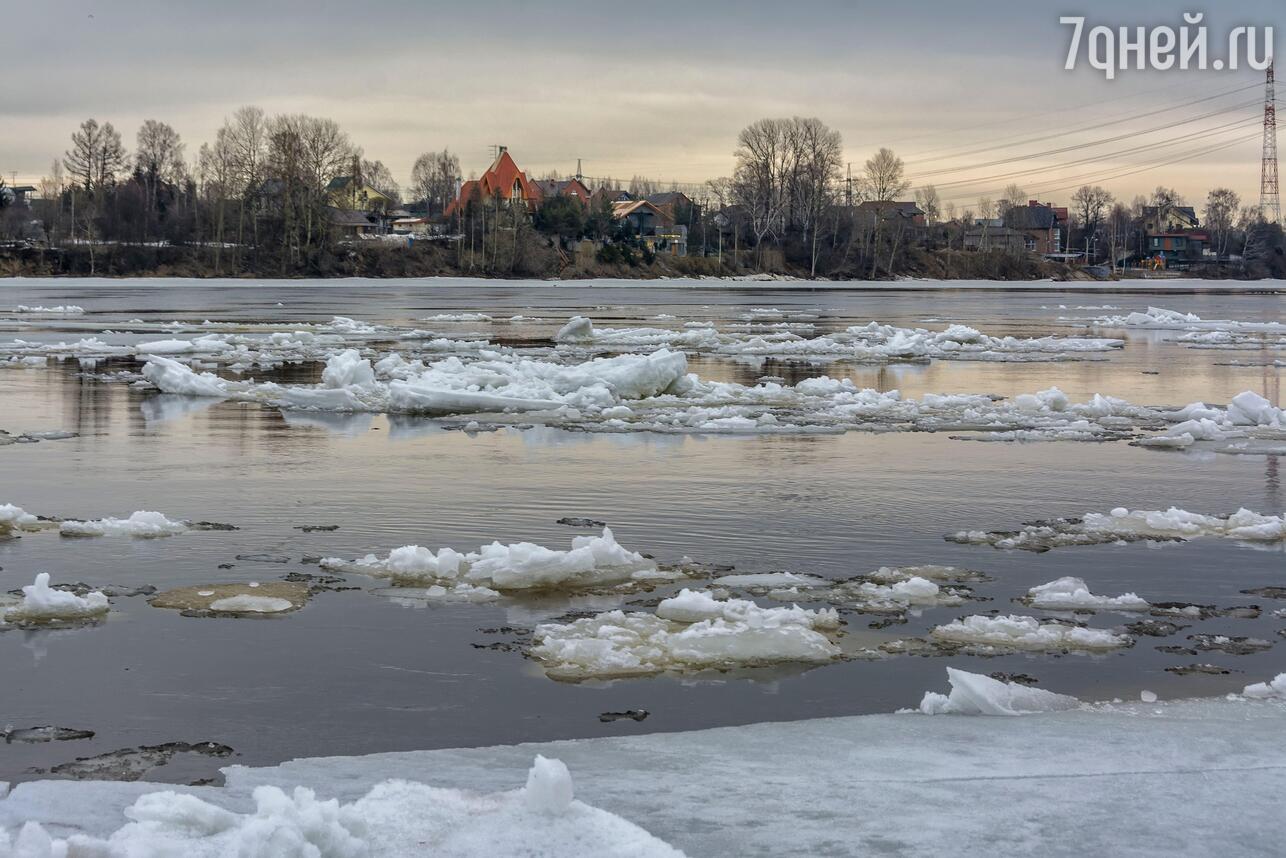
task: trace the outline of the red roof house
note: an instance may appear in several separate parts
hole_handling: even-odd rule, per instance
[[[496,161],[477,179],[464,182],[456,199],[446,207],[445,215],[451,216],[464,207],[470,200],[496,197],[504,201],[523,201],[530,210],[534,210],[540,200],[540,191],[527,177],[509,154],[506,147],[501,146]]]

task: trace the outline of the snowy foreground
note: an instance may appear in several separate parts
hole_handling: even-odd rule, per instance
[[[18,785],[0,804],[0,829],[19,839],[0,856],[252,856],[518,855],[542,856],[799,855],[1279,855],[1286,731],[1286,676],[1228,699],[1080,706],[1074,699],[956,673],[951,696],[927,694],[923,711],[1009,714],[1029,708],[1056,710],[1026,717],[927,717],[911,714],[860,716],[606,739],[299,760],[268,768],[229,767],[225,787],[172,787],[141,783],[42,781]],[[47,838],[108,837],[114,847],[64,846]]]

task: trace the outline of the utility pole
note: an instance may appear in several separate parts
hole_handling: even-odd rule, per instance
[[[850,161],[847,165],[847,173],[845,183],[845,204],[846,208],[852,208],[852,186],[851,163]]]
[[[1263,125],[1263,146],[1261,168],[1260,212],[1265,221],[1279,224],[1281,216],[1280,206],[1276,138],[1274,65],[1270,63],[1267,70]]]

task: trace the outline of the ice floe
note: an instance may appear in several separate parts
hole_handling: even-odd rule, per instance
[[[100,618],[109,611],[108,597],[100,591],[90,591],[84,596],[51,587],[49,573],[38,573],[33,584],[23,586],[21,602],[11,605],[0,604],[0,625],[6,624],[23,626],[86,620]]]
[[[33,532],[57,526],[54,522],[42,519],[15,505],[6,503],[0,505],[0,539],[8,538],[25,532]]]
[[[1242,695],[1254,699],[1286,699],[1286,673],[1279,673],[1272,680],[1248,685],[1242,690]]]
[[[311,587],[305,581],[270,581],[265,582],[231,583],[185,586],[155,594],[148,601],[154,607],[178,610],[187,616],[253,615],[287,613],[296,610],[306,604],[311,594]]]
[[[1119,596],[1101,596],[1093,594],[1083,579],[1068,576],[1031,588],[1023,601],[1034,608],[1057,611],[1107,610],[1128,611],[1148,611],[1152,607],[1147,601],[1130,592]]]
[[[870,574],[842,580],[831,580],[788,572],[721,576],[711,582],[714,587],[743,589],[780,601],[804,601],[829,603],[846,609],[872,613],[893,614],[941,606],[958,606],[972,598],[972,592],[963,583],[983,579],[978,573],[942,566],[913,566],[909,567],[883,567]]]
[[[190,529],[188,523],[169,519],[160,512],[139,510],[134,512],[127,518],[106,518],[90,520],[64,520],[59,525],[59,533],[64,536],[128,536],[142,538],[152,538],[170,536],[186,532]]]
[[[1172,507],[1166,510],[1130,510],[1120,506],[1107,513],[1087,513],[1083,518],[1064,518],[1028,523],[1016,531],[960,531],[945,537],[948,541],[966,544],[990,545],[999,549],[1018,549],[1041,552],[1064,546],[1106,544],[1135,541],[1183,541],[1209,536],[1254,543],[1271,544],[1286,541],[1286,517],[1259,514],[1243,508],[1228,516],[1203,515]]]
[[[535,627],[530,655],[539,661],[550,677],[571,680],[636,676],[672,671],[691,671],[753,667],[791,662],[826,663],[840,658],[840,649],[827,635],[838,630],[839,618],[833,609],[810,611],[795,606],[763,608],[748,600],[717,600],[709,593],[684,589],[677,595],[660,603],[655,614],[616,610],[564,624],[545,624]]]
[[[1010,650],[1053,652],[1066,651],[1107,651],[1130,646],[1133,642],[1132,637],[1104,630],[1040,620],[1033,617],[1017,615],[971,615],[960,620],[935,627],[930,636],[937,641],[955,645],[972,646]]]
[[[407,780],[384,780],[354,802],[320,798],[312,788],[296,787],[290,791],[266,785],[253,789],[253,810],[241,812],[223,807],[211,792],[209,801],[191,794],[169,790],[143,793],[123,813],[129,822],[102,839],[81,834],[55,839],[38,822],[24,825],[13,839],[0,829],[0,856],[7,858],[50,858],[182,855],[191,858],[270,858],[370,858],[424,854],[452,858],[488,855],[520,855],[539,858],[591,855],[607,858],[682,858],[682,853],[623,818],[575,800],[572,778],[563,762],[537,755],[522,789],[486,794],[436,787]]]
[[[1146,311],[1135,311],[1124,315],[1104,316],[1093,321],[1100,325],[1110,327],[1128,327],[1173,330],[1206,331],[1237,331],[1286,332],[1286,324],[1279,322],[1250,322],[1234,320],[1212,320],[1204,319],[1194,314],[1164,308],[1148,307]]]
[[[64,316],[81,315],[86,312],[83,307],[77,305],[37,306],[17,305],[12,312],[19,314],[55,316]]]
[[[656,328],[597,328],[587,317],[575,316],[554,336],[557,343],[595,350],[630,350],[650,348],[672,348],[726,356],[790,358],[868,362],[947,360],[1058,360],[1075,354],[1110,351],[1124,346],[1122,339],[1060,337],[1020,338],[991,336],[964,325],[951,325],[941,331],[905,328],[873,322],[810,338],[794,332],[792,324],[741,326],[745,331],[720,331],[712,327]],[[761,319],[782,317],[756,315],[745,318]]]
[[[929,715],[945,714],[1010,716],[1075,709],[1083,705],[1077,698],[1011,682],[1005,682],[986,676],[948,667],[947,672],[950,689],[949,696],[927,691],[919,706],[919,712]]]
[[[495,542],[465,554],[445,546],[436,552],[418,545],[408,545],[395,549],[383,558],[371,554],[353,561],[325,557],[320,564],[326,568],[390,579],[402,586],[438,586],[475,600],[496,595],[503,591],[573,590],[668,580],[673,576],[659,569],[654,562],[620,545],[606,526],[600,535],[574,537],[570,550],[557,550],[527,542],[508,544]]]

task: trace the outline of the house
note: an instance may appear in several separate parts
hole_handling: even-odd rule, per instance
[[[326,186],[326,195],[331,206],[355,211],[368,212],[377,211],[384,212],[394,207],[395,203],[390,197],[354,176],[339,176],[332,179]]]
[[[37,190],[36,187],[29,185],[16,185],[12,186],[6,186],[0,191],[4,196],[4,205],[16,205],[26,207],[30,207],[31,202]]]
[[[1006,227],[1024,233],[1026,249],[1042,255],[1060,253],[1064,250],[1068,234],[1068,211],[1066,207],[1060,207],[1030,199],[1026,206],[1016,205],[1009,207],[1004,213],[1003,219]]]
[[[534,211],[540,200],[541,192],[517,165],[505,146],[500,146],[495,160],[480,178],[468,180],[462,184],[458,195],[446,208],[445,215],[449,217],[463,211],[469,202],[493,198]]]
[[[362,211],[333,207],[328,207],[327,212],[331,229],[337,237],[350,239],[368,235],[375,235],[380,233],[380,220],[378,216]]]
[[[1021,253],[1027,249],[1028,236],[1024,232],[1007,227],[988,223],[981,223],[966,230],[963,239],[963,245],[966,250],[977,251],[1003,250],[1009,252]]]
[[[1199,222],[1194,206],[1172,206],[1143,206],[1141,218],[1143,229],[1149,235],[1156,233],[1177,232],[1199,228]]]
[[[591,197],[591,207],[597,207],[604,199],[610,205],[618,202],[633,201],[635,197],[627,191],[619,188],[615,189],[604,187],[600,187],[594,191]]]
[[[537,180],[531,183],[538,193],[538,204],[550,199],[562,196],[574,198],[587,207],[593,195],[580,179],[574,177],[564,180]]]
[[[393,219],[390,224],[392,232],[396,234],[425,235],[429,233],[429,223],[426,217],[412,216],[406,216]]]
[[[1195,229],[1186,229],[1151,233],[1147,234],[1147,253],[1154,258],[1159,257],[1167,268],[1177,265],[1183,268],[1188,263],[1202,261],[1204,253],[1210,242],[1210,236],[1205,230]]]
[[[694,205],[692,200],[681,192],[674,191],[646,195],[645,199],[654,205],[661,211],[673,222],[687,221],[693,211]]]
[[[658,226],[669,226],[670,222],[663,212],[655,205],[645,200],[633,200],[616,202],[612,204],[612,214],[613,220],[622,221],[628,224],[636,235],[642,236],[654,233]]]
[[[654,253],[679,257],[686,257],[688,246],[688,226],[680,224],[671,226],[661,225],[655,227],[652,233],[641,237],[643,244]]]
[[[914,201],[866,201],[856,207],[855,216],[859,226],[866,229],[874,229],[877,225],[898,224],[905,226],[925,227],[925,213]]]

